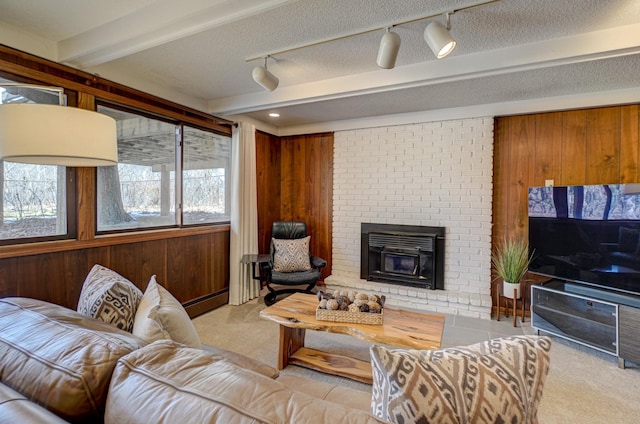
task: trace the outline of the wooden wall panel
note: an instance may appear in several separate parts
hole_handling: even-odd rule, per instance
[[[100,247],[87,249],[68,251],[56,255],[62,255],[62,259],[64,263],[65,272],[63,277],[64,285],[67,291],[66,300],[64,305],[75,309],[79,300],[82,286],[87,275],[91,269],[95,264],[110,267],[109,247]]]
[[[319,134],[279,138],[258,133],[256,137],[257,160],[259,241],[260,252],[269,252],[270,230],[272,222],[276,220],[298,220],[306,222],[311,238],[311,250],[314,255],[322,257],[328,261],[328,265],[323,274],[324,277],[330,275],[331,257],[333,178],[333,134]],[[269,173],[266,167],[280,167]]]
[[[33,297],[75,309],[85,277],[93,265],[97,263],[112,269],[127,278],[144,292],[151,276],[156,273],[158,282],[166,288],[182,303],[193,303],[199,299],[227,292],[229,277],[229,230],[197,235],[119,244],[12,258],[0,259],[0,295]],[[205,312],[211,308],[196,308],[197,313]],[[215,265],[216,272],[211,271]]]
[[[256,158],[257,194],[258,216],[258,243],[260,252],[268,252],[270,244],[270,231],[272,222],[279,219],[281,215],[280,207],[281,205],[281,147],[280,138],[257,131],[256,134]]]
[[[562,139],[562,150],[561,152],[562,172],[560,180],[554,184],[558,185],[578,185],[583,184],[586,180],[586,157],[587,153],[586,136],[586,110],[573,111],[563,112]]]
[[[545,179],[553,179],[555,185],[607,184],[640,182],[640,158],[639,135],[640,121],[638,105],[622,106],[518,116],[496,118],[494,149],[494,173],[493,222],[492,239],[494,243],[506,237],[528,237],[528,215],[527,204],[529,187],[544,185]]]
[[[223,233],[215,233],[211,235],[211,240],[210,244],[211,248],[211,275],[209,279],[210,285],[208,288],[210,293],[215,293],[228,289],[229,276],[230,275],[228,254],[230,247],[230,232],[225,232]]]
[[[562,139],[563,133],[562,129],[563,121],[563,117],[562,113],[549,113],[535,116],[535,124],[536,128],[535,136],[536,140],[542,138],[550,141],[547,143],[535,143],[535,159],[533,185],[538,186],[545,185],[545,180],[560,180],[562,175]]]
[[[528,227],[527,208],[528,188],[534,176],[535,165],[530,159],[535,156],[535,116],[521,116],[511,122],[509,134],[510,139],[509,162],[509,183],[507,188],[510,192],[507,205],[507,220],[506,227],[508,235],[526,237]]]
[[[621,130],[620,126],[621,120],[621,112],[620,107],[610,107],[612,108],[592,109],[587,111],[587,136],[586,140],[588,153],[586,168],[587,172],[585,184],[618,183],[620,180],[620,154]]]
[[[19,277],[16,296],[27,297],[43,300],[62,305],[68,305],[70,294],[64,279],[65,271],[65,264],[63,259],[63,255],[54,253],[50,254],[46,254],[22,257],[19,261],[18,271]]]
[[[620,160],[620,179],[622,183],[631,183],[640,181],[640,146],[638,142],[639,138],[640,105],[632,105],[621,109],[621,137]]]
[[[15,296],[17,293],[17,260],[14,258],[11,258],[0,261],[0,297]]]

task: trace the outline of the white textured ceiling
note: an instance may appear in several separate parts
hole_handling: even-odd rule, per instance
[[[467,114],[483,115],[607,103],[640,101],[640,0],[505,0],[452,14],[452,33],[459,47],[448,57],[437,61],[422,38],[426,20],[394,27],[402,41],[395,69],[382,71],[374,63],[384,26],[462,8],[481,1],[441,0],[193,0],[0,0],[0,30],[1,42],[221,116],[246,115],[285,134],[326,128],[327,121],[340,128],[339,122],[401,114],[440,113],[444,119],[456,110],[468,110]],[[279,88],[267,93],[251,79],[251,69],[262,61],[246,62],[251,58],[330,38],[373,29],[378,31],[277,55],[268,68],[281,79]],[[274,121],[266,116],[268,111],[279,111],[282,116]]]

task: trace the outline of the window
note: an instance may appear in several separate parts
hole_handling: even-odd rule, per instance
[[[28,241],[43,240],[70,237],[67,210],[72,210],[73,206],[68,204],[68,190],[72,189],[70,171],[62,166],[37,165],[0,161],[0,184],[2,191],[0,198],[0,244],[21,243]],[[0,78],[0,103],[38,103],[59,104],[58,96],[50,92],[21,87],[1,86],[12,81]]]
[[[122,110],[99,104],[98,111],[116,119],[118,134],[118,166],[98,168],[97,181],[97,220],[99,232],[211,223],[229,221],[226,176],[229,175],[231,139],[203,129],[189,127],[178,122],[168,122],[130,110]]]
[[[231,145],[229,137],[221,136],[214,133],[184,126],[183,191],[183,224],[194,224],[229,221],[228,205],[227,201],[230,184],[226,184],[229,171],[231,152]]]

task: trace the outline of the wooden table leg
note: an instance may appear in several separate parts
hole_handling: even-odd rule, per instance
[[[300,348],[304,347],[305,329],[297,328],[292,328],[280,325],[280,340],[278,356],[278,369],[281,370],[285,368],[289,363],[289,358]]]

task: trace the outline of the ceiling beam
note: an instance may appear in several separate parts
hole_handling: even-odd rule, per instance
[[[640,23],[566,37],[499,49],[398,67],[391,70],[379,70],[293,86],[282,86],[273,92],[261,92],[213,100],[209,102],[209,112],[226,116],[252,112],[267,109],[390,91],[524,71],[640,53]]]
[[[296,0],[202,0],[183,2],[172,0],[161,0],[121,18],[58,42],[58,61],[81,69],[102,64],[143,50],[163,44],[260,13]]]

